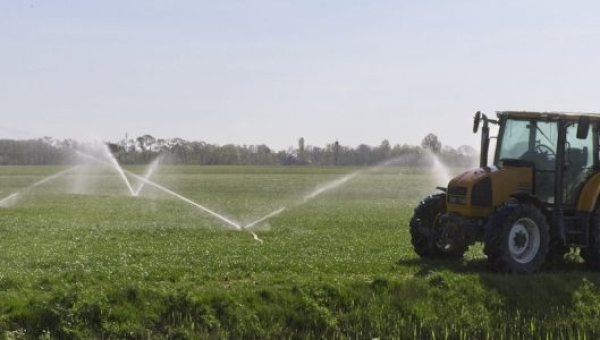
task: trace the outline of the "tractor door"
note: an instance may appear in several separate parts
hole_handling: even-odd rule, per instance
[[[556,176],[557,170],[556,165],[558,141],[558,122],[554,121],[532,121],[529,127],[530,137],[529,141],[530,143],[528,152],[523,156],[534,164],[534,178],[535,182],[534,193],[541,201],[551,204],[555,203]]]
[[[516,119],[508,119],[503,123],[497,154],[497,164],[504,165],[510,160],[512,164],[521,164],[532,167],[534,175],[534,185],[533,192],[543,203],[554,204],[555,200],[556,178],[556,160],[558,140],[558,122],[554,120]]]
[[[593,173],[594,167],[594,144],[595,134],[589,132],[586,139],[579,139],[576,137],[578,124],[576,122],[566,127],[566,133],[565,156],[565,168],[563,186],[563,199],[564,203],[570,206],[575,204],[581,188],[589,176]]]

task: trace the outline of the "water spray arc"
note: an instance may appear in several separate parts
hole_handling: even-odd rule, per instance
[[[183,201],[194,206],[203,211],[215,217],[231,226],[236,230],[241,230],[243,229],[240,224],[235,222],[216,212],[204,206],[193,201],[188,198],[148,179],[160,162],[160,158],[158,158],[153,162],[144,176],[141,176],[120,167],[118,163],[114,157],[111,157],[111,165],[116,166],[123,175],[122,176],[127,179],[126,174],[140,181],[142,184],[134,191],[130,185],[128,185],[132,192],[132,196],[137,196],[142,189],[144,185],[150,185]],[[105,163],[106,162],[92,155],[79,151],[77,153],[82,156],[101,163]],[[126,183],[129,183],[128,179]]]
[[[136,190],[133,189],[129,180],[125,174],[122,168],[110,151],[107,145],[103,144],[102,151],[107,159],[101,159],[95,156],[79,150],[76,150],[75,153],[79,156],[83,158],[88,159],[94,162],[102,164],[109,164],[119,175],[125,184],[131,196],[137,196]]]
[[[338,187],[361,174],[364,170],[360,170],[349,174],[342,177],[326,183],[323,185],[318,187],[308,194],[304,196],[302,200],[296,204],[296,206],[304,204],[322,194],[326,192],[334,189]],[[258,224],[278,215],[284,211],[285,211],[286,207],[283,207],[279,209],[270,213],[259,219],[246,225],[241,229],[247,230],[251,229]],[[375,169],[381,166],[372,168]]]
[[[284,207],[281,208],[268,214],[263,217],[244,226],[242,229],[247,230],[262,222],[271,218],[283,212],[286,208]]]
[[[107,144],[103,143],[103,150],[105,154],[108,158],[110,163],[113,167],[119,174],[121,178],[122,178],[128,189],[132,197],[133,196],[137,196],[137,192],[134,190],[129,181],[123,170],[114,156],[111,152]]]
[[[436,181],[438,181],[438,185],[445,187],[452,177],[450,174],[449,169],[442,163],[437,155],[430,151],[429,150],[428,154],[431,158],[433,163],[433,168],[436,177]]]
[[[1,200],[0,201],[0,207],[6,207],[11,205],[11,203],[16,202],[16,201],[20,195],[20,193],[19,192],[15,192],[6,197]]]
[[[173,196],[186,202],[223,221],[238,230],[244,229],[237,223],[229,219],[222,215],[211,210],[206,207],[195,202],[173,191],[150,180],[131,172],[127,170],[124,170],[127,174],[143,182],[160,190]]]
[[[27,191],[62,176],[78,168],[80,166],[74,166],[72,167],[49,176],[43,179],[32,184],[21,191],[15,192],[4,198],[0,202],[0,207],[4,207],[8,205],[19,197],[22,191]]]
[[[106,144],[102,144],[101,152],[101,157],[77,150],[76,153],[80,156],[102,164],[109,164],[119,175],[123,180],[127,187],[131,196],[137,197],[145,186],[149,185],[181,200],[199,209],[224,222],[235,230],[248,232],[253,236],[256,241],[263,242],[255,233],[250,230],[259,224],[272,218],[284,212],[288,207],[282,207],[250,223],[243,225],[192,200],[149,179],[157,168],[161,160],[159,155],[148,167],[144,175],[144,177],[122,168]],[[347,174],[318,186],[300,199],[291,206],[298,206],[306,203],[327,192],[339,187],[367,171],[372,171],[387,165],[392,164],[395,160],[390,160],[365,170],[360,170]],[[80,166],[75,166],[43,179],[31,185],[29,188],[35,187],[76,169]],[[16,192],[8,196],[0,201],[0,206],[5,206],[18,198],[20,193]],[[135,178],[138,182],[134,190],[129,178]],[[439,161],[434,155],[430,155],[434,158],[435,167],[439,169],[438,165]]]
[[[241,231],[245,231],[251,234],[256,241],[263,242],[254,232],[250,230],[259,224],[276,216],[284,212],[288,207],[282,207],[250,223],[243,225],[192,200],[149,179],[157,168],[161,160],[160,156],[153,161],[148,167],[143,177],[134,173],[122,168],[116,159],[112,154],[106,144],[102,144],[100,157],[78,150],[76,152],[79,156],[89,159],[97,163],[110,165],[119,175],[123,180],[127,187],[131,196],[137,197],[143,189],[145,185],[149,185],[181,200],[199,209],[224,222],[235,230]],[[392,160],[370,168],[369,169],[357,171],[347,174],[318,186],[297,201],[293,206],[298,206],[306,203],[327,192],[339,187],[367,171],[372,171],[386,165],[391,164]],[[28,189],[35,187],[52,180],[78,168],[78,165],[47,177],[29,186]],[[15,192],[0,201],[0,206],[6,206],[11,202],[19,198],[20,192]],[[131,185],[130,178],[135,178],[138,182],[135,188]]]
[[[72,167],[67,169],[59,172],[53,175],[47,177],[31,185],[30,188],[36,187],[52,180],[64,175],[69,172],[73,171],[79,167],[80,166],[74,166]]]
[[[359,175],[363,171],[358,171],[342,177],[333,181],[329,182],[322,186],[318,187],[310,193],[303,198],[303,203],[307,202],[320,195],[323,193],[338,187],[343,184]]]
[[[383,167],[393,164],[404,157],[402,156],[388,160],[364,170],[356,171],[329,182],[317,187],[311,192],[303,197],[301,201],[295,204],[296,206],[304,204],[311,200],[328,191],[335,189],[365,172],[370,171],[375,171]],[[250,223],[243,227],[245,231],[255,226],[260,223],[278,215],[284,211],[287,207],[283,207],[277,210],[276,210],[260,219]],[[434,158],[437,162],[441,165],[438,159]],[[445,173],[447,174],[447,169]]]
[[[152,175],[155,170],[158,166],[160,162],[162,157],[160,156],[159,156],[151,162],[146,172],[143,177],[148,180]],[[139,181],[139,185],[137,187],[135,191],[135,195],[133,196],[139,196],[140,193],[144,187],[146,183],[143,181]]]
[[[111,153],[107,146],[105,144],[105,153],[108,153],[111,165],[120,173],[132,195],[132,196],[137,197],[145,185],[150,185],[187,203],[194,206],[231,226],[236,230],[240,230],[241,231],[245,229],[238,223],[200,204],[193,201],[186,197],[150,180],[149,178],[158,166],[160,162],[161,158],[160,156],[152,162],[143,177],[121,167]],[[105,163],[104,161],[92,155],[77,150],[77,154],[101,163]],[[138,187],[134,190],[125,174],[137,179],[140,183]],[[281,211],[277,211],[253,223],[256,224],[281,212],[283,209],[280,209]],[[263,242],[256,234],[251,231],[247,231],[254,237],[254,239],[262,243]]]

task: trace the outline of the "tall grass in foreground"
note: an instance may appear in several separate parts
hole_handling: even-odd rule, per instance
[[[140,199],[124,195],[118,177],[104,173],[92,173],[85,194],[70,191],[74,176],[48,183],[22,196],[17,205],[0,210],[0,338],[146,338],[351,339],[379,338],[470,339],[597,339],[600,311],[600,275],[586,271],[575,254],[564,263],[547,266],[541,273],[528,276],[501,275],[489,272],[479,246],[472,248],[461,262],[425,262],[415,257],[406,228],[415,205],[435,184],[427,170],[391,167],[367,172],[306,203],[297,203],[316,187],[352,172],[347,168],[160,167],[153,180],[201,204],[242,222],[250,222],[284,205],[288,209],[254,229],[265,243],[256,243],[248,233],[229,230],[218,221],[191,206],[146,187]],[[6,194],[60,170],[59,168],[0,168],[0,181]],[[139,174],[145,169],[131,168]]]

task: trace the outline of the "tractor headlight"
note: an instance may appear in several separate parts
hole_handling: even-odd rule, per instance
[[[448,203],[451,204],[465,205],[466,203],[466,197],[462,196],[448,196]]]
[[[466,197],[467,193],[467,188],[465,187],[449,187],[448,190],[448,204],[466,205],[467,201]]]

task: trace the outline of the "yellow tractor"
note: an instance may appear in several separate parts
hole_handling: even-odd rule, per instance
[[[490,119],[479,111],[475,114],[473,132],[477,133],[481,126],[480,168],[464,172],[449,181],[447,188],[438,188],[443,192],[425,198],[415,209],[410,224],[411,239],[415,252],[423,258],[460,258],[474,242],[483,242],[489,265],[496,271],[526,273],[537,271],[544,262],[561,258],[573,247],[580,248],[580,254],[589,268],[600,271],[600,194],[599,147],[600,114],[541,112],[497,112],[497,119]],[[493,164],[488,164],[489,144],[492,138],[497,138]],[[490,125],[498,125],[498,136],[490,136]]]

